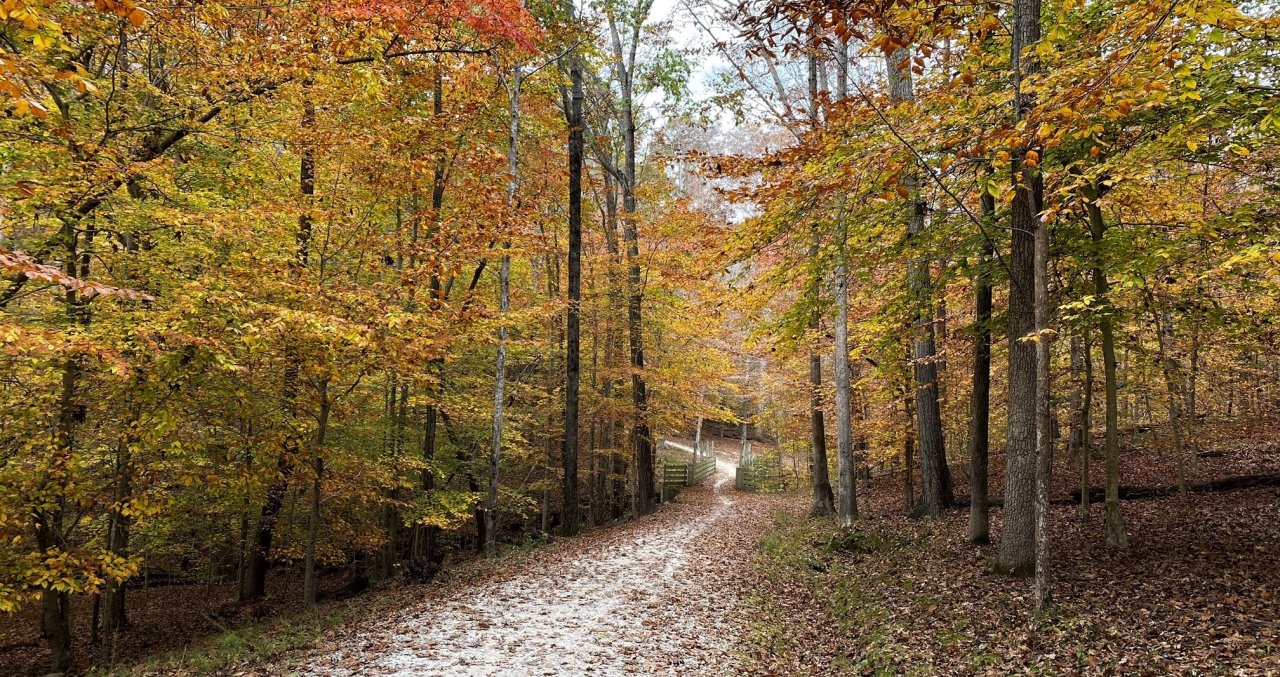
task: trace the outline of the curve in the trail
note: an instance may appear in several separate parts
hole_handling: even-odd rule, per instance
[[[669,610],[694,595],[706,595],[715,582],[704,580],[692,546],[699,537],[730,513],[735,503],[722,489],[732,481],[734,464],[718,458],[714,501],[707,501],[694,515],[677,521],[650,518],[651,525],[621,539],[606,540],[583,548],[566,547],[563,554],[535,563],[536,568],[506,580],[480,585],[416,608],[378,629],[356,634],[324,653],[310,655],[301,674],[334,677],[353,675],[510,675],[727,674],[730,638],[723,632],[703,632],[698,622],[684,623]],[[718,655],[719,665],[689,656]]]

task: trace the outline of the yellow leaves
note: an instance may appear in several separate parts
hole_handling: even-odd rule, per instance
[[[1006,165],[1010,160],[1010,155],[1007,151],[1001,150],[996,153],[995,159],[998,165]]]
[[[1193,139],[1188,139],[1185,144],[1188,149],[1192,152],[1196,152],[1199,148],[1199,144]]]
[[[1050,327],[1037,331],[1033,331],[1017,339],[1021,342],[1026,342],[1036,344],[1042,341],[1052,341],[1058,335],[1058,331]]]
[[[1247,157],[1252,153],[1248,147],[1238,144],[1233,144],[1228,147],[1229,151],[1241,157]]]
[[[19,98],[14,105],[15,112],[19,115],[30,115],[42,119],[47,117],[47,110],[39,103],[26,98]]]
[[[127,16],[129,23],[135,27],[139,27],[143,26],[147,18],[146,12],[140,8],[135,7],[128,12]]]

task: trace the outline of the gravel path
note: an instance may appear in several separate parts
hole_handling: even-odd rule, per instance
[[[742,523],[756,524],[758,515],[743,520],[742,510],[758,498],[733,491],[734,464],[719,458],[716,474],[701,486],[685,490],[677,502],[663,507],[657,514],[617,528],[600,529],[536,552],[512,567],[503,564],[491,579],[415,605],[395,617],[371,622],[339,636],[292,665],[289,672],[328,677],[356,675],[526,675],[733,674],[737,672],[734,645],[737,630],[735,581],[754,551],[754,538],[742,533]]]

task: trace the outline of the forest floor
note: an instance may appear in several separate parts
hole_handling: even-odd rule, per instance
[[[1078,505],[1054,504],[1052,511],[1053,613],[1035,616],[1032,583],[991,573],[999,545],[968,545],[968,510],[961,507],[933,521],[904,518],[902,473],[877,477],[860,497],[863,513],[857,530],[844,533],[830,520],[803,520],[804,504],[778,514],[753,567],[752,594],[744,604],[754,623],[744,666],[755,674],[1126,675],[1280,675],[1280,489],[1271,486],[1121,502],[1131,544],[1125,551],[1104,547],[1102,505],[1095,504],[1086,522]],[[1274,421],[1207,425],[1201,430],[1202,454],[1191,482],[1280,472],[1280,436]],[[1167,450],[1168,431],[1156,431],[1124,437],[1122,484],[1150,486],[1174,483],[1176,461]],[[1064,502],[1079,485],[1078,472],[1062,454],[1056,466],[1053,498]],[[992,496],[1002,494],[1004,456],[992,454]],[[953,465],[958,498],[969,493],[966,469]],[[993,507],[991,534],[998,540],[1001,510]],[[1094,461],[1093,487],[1103,486],[1100,461]]]
[[[877,476],[859,497],[863,511],[857,530],[844,532],[830,520],[807,520],[808,493],[762,496],[732,490],[734,441],[724,440],[716,475],[649,516],[531,549],[511,548],[499,561],[471,560],[449,567],[430,585],[393,585],[304,613],[295,603],[297,580],[275,577],[269,619],[220,618],[215,610],[235,592],[225,586],[152,587],[131,597],[133,628],[122,634],[120,662],[130,674],[345,675],[894,674],[1183,674],[1280,675],[1280,490],[1273,486],[1122,502],[1132,547],[1114,552],[1102,544],[1102,505],[1094,505],[1090,521],[1081,520],[1079,506],[1059,502],[1052,507],[1055,611],[1035,617],[1030,583],[989,573],[999,547],[967,544],[967,509],[955,509],[936,521],[905,518],[901,473]],[[1201,429],[1202,455],[1190,481],[1280,473],[1280,439],[1275,422],[1208,424]],[[1176,475],[1165,432],[1158,430],[1123,438],[1124,485],[1168,485]],[[30,622],[0,628],[0,674],[38,674],[46,656]],[[1064,453],[1055,468],[1054,498],[1064,502],[1080,483]],[[1003,455],[992,454],[992,495],[1003,492]],[[964,467],[953,466],[957,497],[970,491]],[[91,662],[95,651],[77,631],[79,655]],[[1093,462],[1092,486],[1102,486],[1102,462]],[[992,509],[992,535],[998,538],[1001,510]],[[87,627],[88,608],[77,610],[76,620]]]

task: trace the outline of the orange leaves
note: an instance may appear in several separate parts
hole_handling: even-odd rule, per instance
[[[24,275],[27,279],[51,283],[82,294],[87,298],[99,296],[114,296],[131,300],[155,300],[152,296],[141,292],[114,287],[95,282],[78,279],[67,274],[58,267],[38,262],[21,252],[0,248],[0,270],[10,274],[15,273]]]
[[[475,48],[486,48],[495,43],[512,45],[527,51],[537,51],[535,43],[541,32],[533,18],[519,2],[511,0],[447,0],[443,2],[426,4],[409,0],[360,0],[355,2],[335,2],[327,6],[326,13],[333,17],[352,21],[369,22],[375,26],[389,29],[402,40],[423,40],[440,44],[440,49],[448,49],[448,42],[465,43],[473,37],[481,41]],[[475,34],[471,36],[457,35],[451,40],[448,32],[463,28]]]

